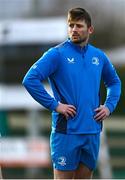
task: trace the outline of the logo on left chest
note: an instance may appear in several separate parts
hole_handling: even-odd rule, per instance
[[[93,57],[92,60],[92,64],[96,65],[97,67],[99,64],[99,58],[97,57]]]

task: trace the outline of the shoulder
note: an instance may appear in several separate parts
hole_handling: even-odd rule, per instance
[[[88,44],[89,49],[92,51],[101,55],[102,54],[104,54],[103,50],[102,50],[99,48],[90,44]]]
[[[66,48],[67,44],[67,41],[66,41],[64,42],[63,42],[57,45],[50,48],[45,52],[44,53],[42,57],[47,56],[53,56],[58,55],[60,50],[64,48]]]
[[[57,51],[67,48],[68,45],[69,47],[69,44],[67,40],[63,42],[54,47]]]
[[[94,46],[90,44],[89,45],[90,50],[96,54],[97,56],[98,54],[98,58],[99,57],[105,61],[110,61],[108,56],[107,55],[104,51],[104,50],[101,49]]]
[[[51,58],[58,56],[59,53],[58,52],[57,46],[53,46],[55,47],[52,47],[43,53],[42,58],[48,58],[46,57]]]

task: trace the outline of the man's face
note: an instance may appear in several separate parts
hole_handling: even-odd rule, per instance
[[[80,20],[76,21],[72,20],[71,22],[71,19],[68,23],[68,33],[69,37],[71,40],[73,42],[77,44],[80,44],[85,42],[88,41],[89,37],[89,34],[91,34],[92,27],[87,27],[87,25],[84,20]]]

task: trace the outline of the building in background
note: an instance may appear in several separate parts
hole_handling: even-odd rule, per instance
[[[68,9],[76,6],[85,7],[91,14],[93,18],[93,23],[95,27],[95,35],[92,39],[96,44],[105,47],[118,46],[125,43],[125,38],[124,33],[122,33],[125,27],[125,13],[124,8],[125,10],[125,4],[124,0],[104,0],[106,1],[100,0],[76,0],[62,0],[64,1],[58,0],[20,0],[0,0],[0,19],[3,20],[8,19],[6,20],[13,19],[26,19],[39,18],[48,17],[65,16],[67,12]]]

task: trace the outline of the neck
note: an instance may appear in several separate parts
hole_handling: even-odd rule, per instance
[[[88,38],[87,40],[80,43],[74,43],[69,37],[69,39],[73,44],[82,48],[88,44]]]
[[[76,43],[72,42],[78,46],[80,46],[82,49],[85,45],[86,47],[86,45],[88,42],[88,37],[87,39],[82,41],[83,42]]]
[[[82,48],[85,47],[88,42],[88,40],[85,41],[80,43],[73,43]]]
[[[79,46],[83,48],[88,42],[89,41],[85,41],[81,43],[79,43]]]
[[[81,48],[82,46],[82,48],[88,43],[89,37],[88,37],[85,39],[80,43],[79,44]]]

